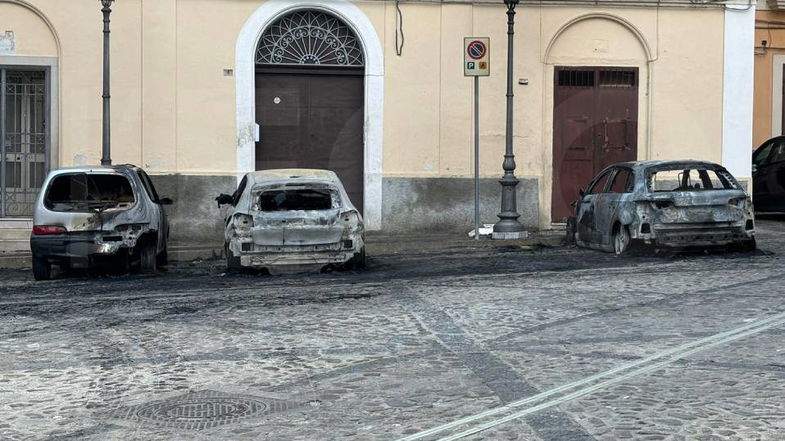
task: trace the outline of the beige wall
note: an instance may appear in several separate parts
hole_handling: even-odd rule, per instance
[[[515,87],[515,144],[518,176],[539,178],[542,226],[549,225],[551,173],[553,68],[557,65],[636,66],[640,69],[639,158],[692,158],[721,161],[723,42],[723,13],[721,8],[657,8],[543,7],[523,5],[518,8],[516,32]],[[236,40],[245,21],[262,2],[243,0],[123,0],[115,3],[112,19],[112,104],[113,160],[141,164],[153,173],[232,174],[236,171],[236,102],[235,77],[224,75],[224,69],[234,69]],[[506,14],[503,4],[473,4],[401,3],[406,39],[402,57],[395,54],[395,10],[393,2],[361,1],[356,3],[374,24],[385,51],[384,176],[416,177],[472,175],[472,80],[461,75],[463,36],[491,37],[491,77],[481,78],[481,175],[488,177],[500,176],[504,146],[506,42]],[[52,0],[29,0],[52,24],[61,43],[61,102],[60,165],[95,163],[100,159],[101,119],[101,16],[98,2],[91,0]],[[54,37],[41,18],[15,1],[0,0],[0,26],[16,31],[19,55],[58,55]],[[528,86],[517,85],[517,78],[529,78]],[[590,12],[594,18],[579,20]]]
[[[772,125],[772,119],[781,119],[781,107],[773,110],[775,89],[774,82],[775,57],[785,55],[785,12],[770,10],[764,10],[756,12],[755,59],[754,104],[753,131],[753,148],[757,147],[770,137],[784,133],[781,131],[777,132]],[[778,68],[782,69],[781,62]],[[762,45],[765,40],[767,45]]]

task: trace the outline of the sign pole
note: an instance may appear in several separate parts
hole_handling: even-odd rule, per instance
[[[474,124],[474,170],[475,186],[474,190],[475,194],[475,211],[474,215],[475,231],[475,240],[480,240],[480,165],[479,156],[480,152],[479,115],[479,76],[474,76],[474,115],[475,119]]]
[[[464,40],[464,76],[474,76],[474,204],[474,236],[475,240],[480,240],[480,163],[479,159],[480,153],[479,108],[479,76],[490,76],[490,39],[486,37],[466,37]]]

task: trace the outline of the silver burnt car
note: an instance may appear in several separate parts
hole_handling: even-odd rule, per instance
[[[253,172],[245,175],[233,195],[222,194],[216,199],[219,205],[231,205],[225,220],[225,252],[228,270],[244,268],[259,268],[275,272],[331,266],[350,266],[361,267],[365,265],[364,225],[360,212],[354,207],[337,175],[333,171],[302,169],[281,169]]]
[[[662,248],[681,248],[723,246],[742,251],[755,249],[755,225],[752,202],[735,178],[722,166],[706,161],[683,160],[679,161],[645,161],[621,163],[608,167],[598,174],[585,190],[580,190],[580,198],[575,202],[576,216],[568,220],[568,239],[574,238],[578,245],[622,254],[647,246]]]
[[[88,268],[100,263],[112,263],[116,268],[155,271],[159,265],[167,264],[167,240],[169,232],[168,222],[163,206],[173,203],[170,199],[159,197],[149,177],[142,169],[132,165],[65,168],[50,172],[44,182],[36,203],[33,219],[33,229],[30,241],[32,253],[34,277],[39,280],[51,278],[52,264],[65,268]]]

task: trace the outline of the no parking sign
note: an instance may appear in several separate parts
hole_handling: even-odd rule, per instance
[[[464,39],[464,76],[490,76],[490,39],[486,37],[468,37]]]

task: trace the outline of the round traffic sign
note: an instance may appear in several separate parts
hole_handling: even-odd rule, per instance
[[[482,58],[486,55],[487,51],[487,47],[484,42],[479,40],[475,40],[470,43],[467,48],[467,52],[470,58],[475,59],[473,60],[478,60]]]

